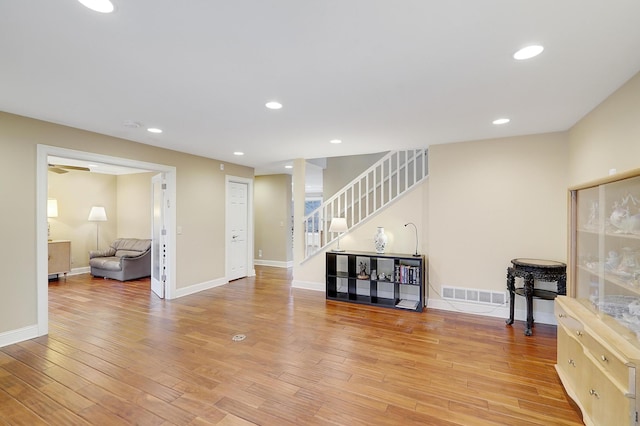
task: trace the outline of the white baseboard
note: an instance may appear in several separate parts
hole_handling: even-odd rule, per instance
[[[38,329],[37,325],[33,325],[18,329],[5,332],[0,334],[0,347],[2,347],[38,337]]]
[[[497,307],[488,305],[458,301],[453,301],[441,299],[428,299],[427,308],[430,308],[454,312],[459,312],[467,314],[473,314],[491,317],[502,318],[506,320],[509,316],[509,306],[507,305]],[[536,323],[553,325],[557,325],[555,317],[553,313],[541,312],[534,312],[534,319]],[[520,321],[526,321],[526,310],[515,309],[514,314],[514,319]]]
[[[310,290],[319,291],[325,292],[326,288],[326,284],[323,282],[312,282],[296,280],[292,280],[292,288],[297,288]]]
[[[177,298],[185,296],[213,288],[223,285],[228,284],[229,281],[225,278],[221,278],[219,279],[213,280],[193,285],[183,288],[176,289],[175,299]]]
[[[69,274],[67,275],[76,275],[87,274],[91,272],[91,270],[90,266],[86,266],[86,267],[73,268]]]
[[[441,299],[430,299],[427,304],[427,308],[455,312],[507,319],[509,316],[509,305],[497,306],[487,304],[483,304],[458,301],[453,301]],[[326,292],[325,283],[292,280],[292,288],[296,288]],[[553,325],[557,325],[555,317],[553,313],[543,312],[534,312],[534,318],[536,323]],[[526,310],[516,309],[514,312],[514,319],[520,321],[526,321]]]
[[[74,268],[69,272],[68,271],[67,276],[72,276],[77,275],[86,274],[90,273],[90,268],[91,267],[87,266],[86,267]],[[62,274],[50,274],[49,277],[50,277],[54,275],[58,275],[58,278],[63,277],[64,277],[64,274],[60,273]]]
[[[266,266],[282,268],[289,268],[293,267],[293,261],[287,261],[289,262],[266,260],[261,259],[257,259],[253,261],[256,266]]]

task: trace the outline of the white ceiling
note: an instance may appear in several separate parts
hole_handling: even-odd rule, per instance
[[[0,2],[0,110],[158,146],[254,167],[257,173],[284,172],[283,165],[292,159],[361,154],[459,141],[566,130],[640,70],[640,1],[634,0],[438,0],[188,0],[113,0],[116,12],[106,15],[90,11],[76,1],[4,0]],[[542,43],[546,50],[537,58],[521,62],[511,59],[517,49],[531,43]],[[264,103],[276,99],[285,105],[279,112],[265,109]],[[499,128],[490,123],[503,115],[512,118],[510,123]],[[161,136],[146,132],[146,126],[163,128]],[[123,126],[128,119],[141,123],[140,129]],[[335,137],[344,140],[340,145],[328,144]],[[242,157],[233,156],[234,150],[247,153]]]

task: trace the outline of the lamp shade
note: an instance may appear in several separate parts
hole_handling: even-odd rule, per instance
[[[97,221],[95,222],[103,221],[107,221],[107,217],[105,208],[100,206],[93,206],[90,211],[88,219],[88,221]]]
[[[47,217],[50,218],[58,217],[58,207],[57,200],[55,199],[48,199],[47,202]]]
[[[329,232],[344,232],[348,231],[348,228],[347,223],[345,218],[341,218],[335,217],[337,218],[333,218],[330,225]]]

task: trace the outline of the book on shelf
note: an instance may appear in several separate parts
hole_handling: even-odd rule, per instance
[[[401,265],[396,265],[394,273],[395,277],[395,282],[402,284],[421,284],[421,270],[419,266]]]
[[[405,309],[414,310],[417,308],[419,301],[415,300],[402,299],[395,305],[396,307]]]

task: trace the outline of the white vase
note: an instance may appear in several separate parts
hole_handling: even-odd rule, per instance
[[[376,234],[374,236],[374,240],[375,248],[377,253],[381,254],[385,252],[386,244],[388,240],[388,238],[384,232],[384,227],[378,227],[377,230]]]

